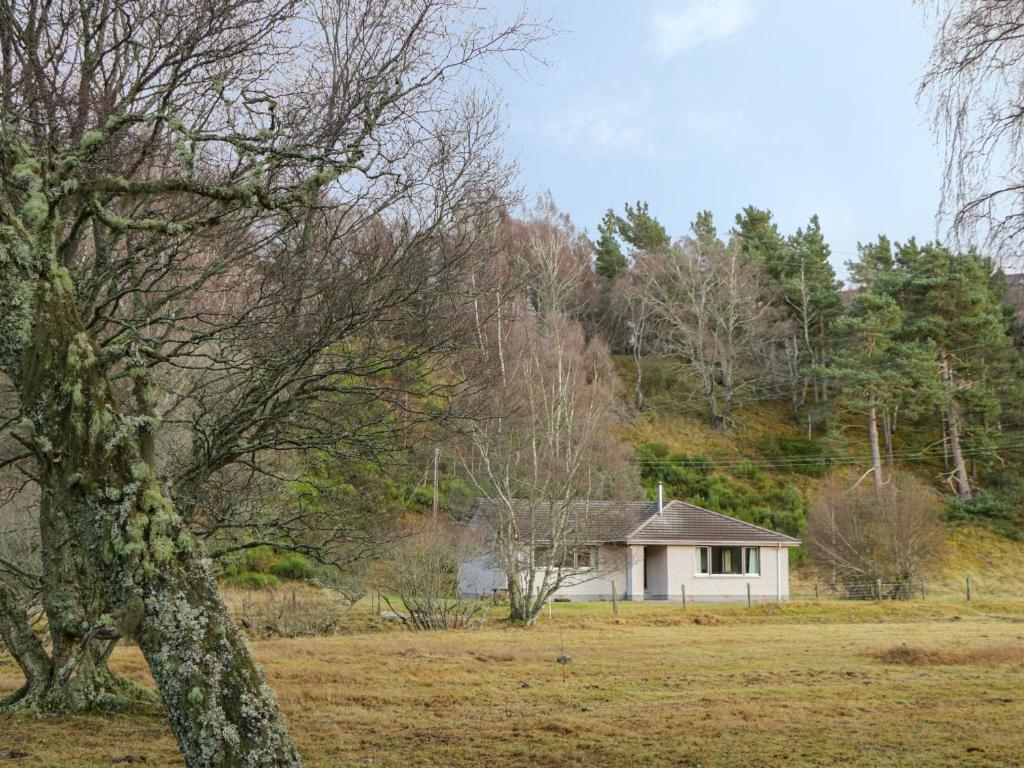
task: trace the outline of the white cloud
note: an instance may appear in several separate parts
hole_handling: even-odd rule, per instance
[[[627,95],[620,86],[601,89],[591,89],[572,98],[558,112],[542,122],[540,131],[545,139],[566,149],[594,155],[625,152],[638,153],[651,153],[655,151],[654,130],[658,121],[650,94],[643,91]]]
[[[663,59],[669,59],[702,44],[726,39],[737,34],[753,21],[755,13],[751,0],[695,0],[682,10],[662,11],[655,14],[652,19],[654,51]]]

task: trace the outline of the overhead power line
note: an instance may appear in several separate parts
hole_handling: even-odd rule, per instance
[[[786,459],[756,459],[744,458],[718,459],[707,459],[696,457],[681,459],[649,459],[637,458],[630,460],[635,464],[657,468],[692,468],[733,469],[741,467],[749,467],[762,469],[779,468],[791,468],[796,469],[804,467],[859,465],[872,462],[872,457],[868,455],[859,457],[842,456],[805,457]],[[942,458],[943,452],[933,449],[922,451],[906,451],[894,453],[893,458],[900,463],[934,461]],[[962,454],[967,457],[976,457],[994,453],[1001,450],[1013,450],[1024,449],[1024,441],[997,445],[962,449]]]

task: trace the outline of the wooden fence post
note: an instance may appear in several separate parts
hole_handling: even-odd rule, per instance
[[[926,601],[926,589],[925,580],[921,578],[921,589],[922,601]]]
[[[751,586],[749,582],[746,584],[747,598],[747,602],[748,608],[752,608]]]
[[[682,604],[684,612],[687,610],[687,603],[686,588],[684,583],[681,587]]]
[[[613,580],[611,583],[611,590],[612,600],[613,614],[618,616],[619,612],[618,605],[618,599],[616,583]]]
[[[966,597],[967,601],[971,601],[972,597],[972,577],[968,575],[966,578]]]
[[[876,579],[877,598],[880,602],[882,599],[882,584],[881,579]]]
[[[820,595],[819,584],[816,580],[815,585],[815,599],[817,603],[820,603]]]

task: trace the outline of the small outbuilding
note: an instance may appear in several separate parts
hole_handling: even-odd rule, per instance
[[[554,598],[584,601],[611,599],[613,586],[619,597],[630,600],[681,600],[684,588],[687,601],[699,602],[746,601],[749,595],[753,601],[786,601],[789,597],[789,549],[801,544],[798,539],[681,501],[655,502],[586,501],[569,503],[566,517],[573,521],[572,546],[562,554],[558,567],[564,579]],[[507,588],[507,578],[491,551],[462,566],[459,589],[465,594],[485,595]],[[537,560],[543,562],[542,550],[548,546],[542,535],[530,536],[530,530],[541,532],[546,528],[537,504],[521,501],[513,504],[521,540],[533,542],[538,551]],[[473,519],[487,540],[488,503],[480,501]]]

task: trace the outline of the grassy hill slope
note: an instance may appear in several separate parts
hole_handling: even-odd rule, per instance
[[[867,450],[863,427],[857,422],[836,425],[830,434],[812,433],[808,440],[807,429],[794,421],[787,401],[761,398],[738,407],[734,428],[716,431],[708,424],[701,400],[693,398],[675,367],[661,360],[645,361],[645,409],[638,413],[631,411],[622,435],[638,450],[645,485],[651,498],[660,479],[672,495],[799,536],[811,500],[826,474],[841,467],[864,471]],[[1024,542],[977,526],[951,523],[949,544],[943,566],[935,573],[928,591],[953,595],[963,593],[966,576],[971,575],[976,594],[994,597],[1024,594]],[[939,488],[941,458],[905,460],[901,466]],[[926,446],[934,437],[907,424],[896,434],[896,454]],[[631,358],[617,356],[615,363],[623,382],[623,401],[630,402],[635,372]],[[795,553],[796,578],[809,578],[809,557],[802,551]]]

